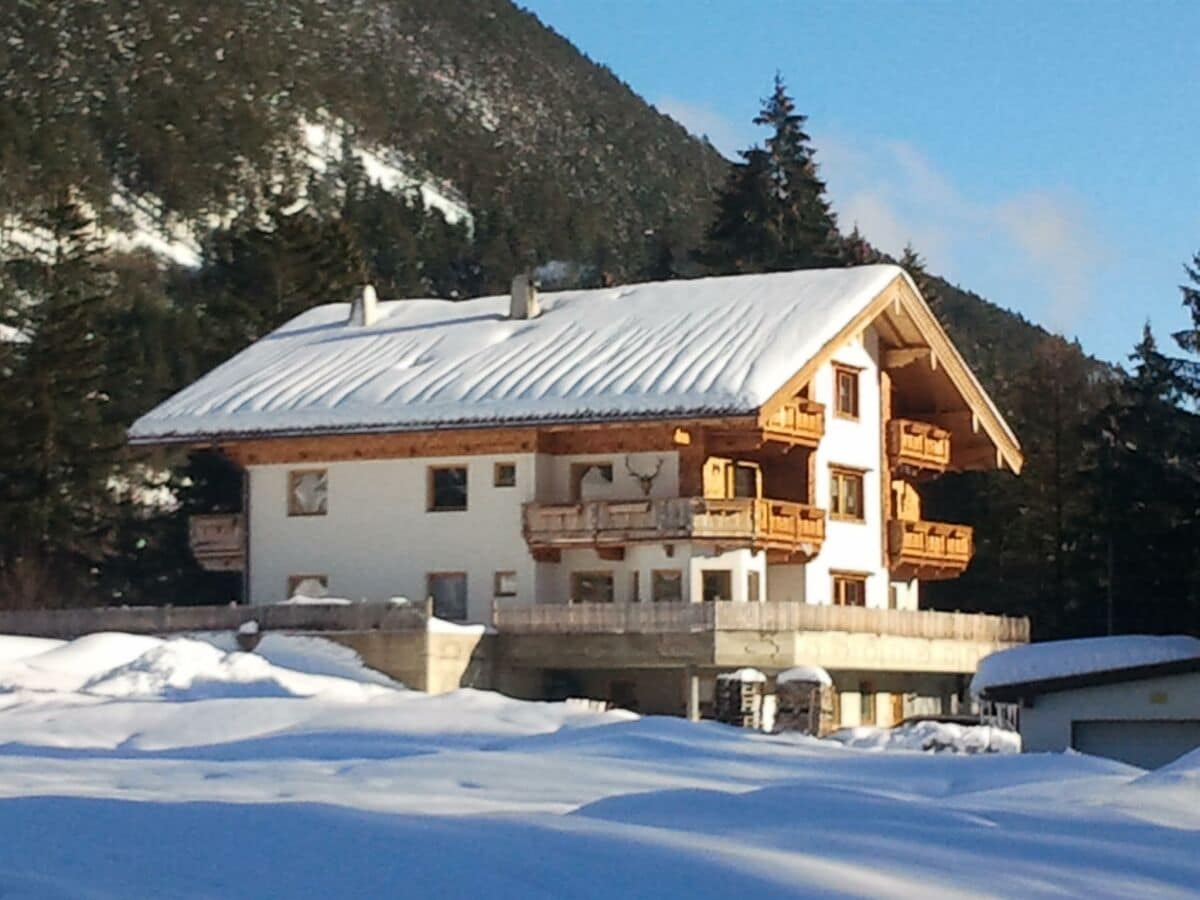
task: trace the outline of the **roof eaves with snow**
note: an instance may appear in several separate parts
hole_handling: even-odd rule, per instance
[[[1004,702],[1018,702],[1030,700],[1040,695],[1063,692],[1083,688],[1145,680],[1180,674],[1200,672],[1200,657],[1186,659],[1180,659],[1052,678],[1047,678],[985,687],[978,692],[977,697],[982,700]]]

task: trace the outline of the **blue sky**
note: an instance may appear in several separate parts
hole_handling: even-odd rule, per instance
[[[1200,2],[848,3],[741,0],[524,0],[524,6],[598,62],[604,63],[643,97],[730,155],[763,135],[750,123],[778,68],[805,115],[843,228],[857,224],[872,242],[895,253],[910,239],[936,272],[1081,343],[1090,353],[1122,361],[1149,318],[1161,340],[1188,322],[1179,300],[1182,265],[1200,246]]]

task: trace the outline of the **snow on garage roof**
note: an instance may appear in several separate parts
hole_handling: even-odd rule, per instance
[[[144,443],[222,436],[513,424],[560,420],[628,419],[658,415],[713,415],[753,413],[903,271],[894,265],[871,266],[684,280],[542,294],[542,315],[529,321],[508,319],[508,295],[464,301],[409,300],[381,303],[376,321],[370,326],[348,325],[349,303],[330,304],[308,310],[141,417],[130,430],[131,440]]]
[[[1058,682],[1070,687],[1077,681],[1104,674],[1114,674],[1192,661],[1200,667],[1200,639],[1183,635],[1169,636],[1126,635],[1028,644],[993,653],[982,660],[971,683],[971,693],[976,696],[1020,692],[1007,690],[1028,685],[1029,693],[1037,693]]]

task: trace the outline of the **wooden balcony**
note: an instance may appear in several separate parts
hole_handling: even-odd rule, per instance
[[[891,466],[895,469],[906,468],[943,473],[950,465],[951,453],[950,432],[933,424],[909,419],[891,419],[887,427],[888,450]]]
[[[671,498],[628,501],[588,501],[570,504],[526,504],[523,510],[523,532],[535,556],[553,560],[562,549],[589,547],[604,551],[640,542],[702,541],[731,547],[744,546],[795,559],[809,559],[817,554],[825,537],[825,511],[789,501],[748,498],[721,499]]]
[[[208,571],[227,572],[244,570],[246,548],[244,517],[240,514],[192,515],[189,520],[189,543],[192,554],[201,567]]]
[[[713,431],[709,437],[709,449],[716,453],[733,453],[753,451],[770,443],[787,447],[798,446],[815,448],[823,437],[825,428],[825,405],[803,398],[797,398],[785,404],[759,427],[733,431]]]
[[[890,566],[893,576],[906,579],[915,578],[922,580],[943,580],[958,577],[967,568],[973,553],[973,530],[963,525],[917,520],[894,520],[889,523],[888,542]]]

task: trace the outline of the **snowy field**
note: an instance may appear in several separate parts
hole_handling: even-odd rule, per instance
[[[886,897],[1194,897],[1200,890],[1200,753],[1156,773],[1079,755],[937,754],[885,749],[889,742],[858,733],[842,743],[746,733],[719,725],[589,711],[573,705],[525,703],[474,690],[436,697],[406,691],[361,667],[352,653],[319,640],[265,636],[259,655],[232,654],[229,636],[200,641],[97,634],[71,643],[0,637],[0,897],[308,897],[667,898],[845,896]]]

